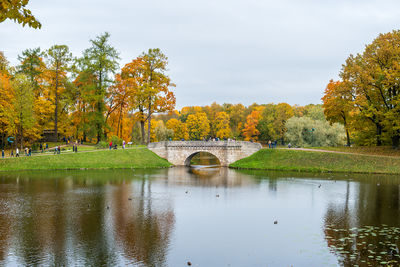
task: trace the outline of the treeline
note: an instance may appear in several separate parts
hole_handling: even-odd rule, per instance
[[[174,86],[166,72],[168,61],[167,57],[158,49],[149,49],[119,70],[119,54],[116,49],[109,44],[110,35],[105,33],[90,41],[90,47],[83,51],[81,57],[73,57],[67,45],[55,45],[44,51],[39,48],[24,50],[18,58],[20,62],[18,66],[10,66],[4,54],[0,52],[0,140],[2,146],[8,145],[7,137],[11,136],[15,138],[16,143],[22,147],[27,143],[31,144],[39,140],[44,130],[52,130],[55,139],[70,137],[81,139],[86,142],[99,142],[103,140],[107,140],[112,136],[118,136],[130,139],[125,132],[131,132],[135,121],[139,122],[141,126],[141,142],[151,141],[146,139],[145,124],[151,125],[151,120],[154,113],[173,111],[175,104],[175,97],[170,88]]]
[[[324,111],[321,105],[311,105],[302,106],[296,105],[292,106],[286,103],[272,104],[253,104],[247,107],[241,104],[225,104],[221,105],[214,103],[209,106],[198,106],[184,107],[179,111],[175,111],[168,114],[157,115],[151,123],[151,141],[174,140],[207,140],[211,138],[226,139],[232,139],[265,142],[269,141],[284,144],[290,142],[294,145],[301,146],[335,146],[344,144],[344,130],[343,126],[337,123],[331,125],[325,118]],[[140,136],[137,129],[132,136],[138,140]],[[136,125],[136,129],[140,128]]]
[[[360,145],[391,145],[394,147],[399,147],[400,139],[400,31],[396,30],[395,31],[379,35],[372,43],[366,46],[363,53],[349,56],[343,65],[339,75],[340,81],[330,81],[326,88],[323,100],[323,105],[327,119],[332,122],[339,122],[343,124],[346,130],[347,136],[347,144],[353,142]]]

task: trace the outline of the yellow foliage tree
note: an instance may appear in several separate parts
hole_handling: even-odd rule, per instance
[[[189,135],[188,130],[186,124],[182,122],[177,119],[174,118],[167,121],[166,126],[169,129],[173,130],[174,134],[173,135],[173,140],[183,140],[181,139],[187,140],[189,139]]]
[[[192,140],[201,140],[208,136],[210,129],[209,121],[205,113],[203,112],[198,112],[200,113],[190,114],[188,117],[186,123],[188,130],[189,134],[189,138]]]
[[[231,131],[229,123],[230,121],[229,115],[225,112],[218,112],[215,119],[215,123],[216,137],[221,138],[219,139],[229,138],[231,134]]]

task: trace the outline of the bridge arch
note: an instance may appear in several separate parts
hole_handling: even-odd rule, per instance
[[[193,158],[194,157],[200,153],[205,153],[209,154],[213,156],[217,159],[219,164],[217,165],[221,165],[221,159],[219,159],[217,155],[215,155],[212,153],[208,151],[197,151],[188,156],[184,162],[185,167],[186,166],[190,166],[191,161]]]
[[[238,160],[251,155],[261,149],[261,145],[262,144],[244,141],[166,141],[162,142],[149,143],[148,148],[159,156],[166,159],[171,163],[175,165],[187,165],[187,159],[193,156],[199,152],[207,152],[218,158],[221,166],[226,166]]]

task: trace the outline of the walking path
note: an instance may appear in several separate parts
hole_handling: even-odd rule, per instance
[[[357,153],[352,152],[336,151],[319,149],[307,148],[279,148],[277,149],[289,150],[308,151],[313,152],[317,152],[334,153],[341,154],[358,155],[375,157],[397,158],[399,158],[399,156],[380,155],[375,154]]]

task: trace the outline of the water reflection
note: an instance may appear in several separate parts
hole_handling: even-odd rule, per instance
[[[146,174],[133,174],[129,171],[106,172],[70,172],[48,173],[46,178],[39,178],[43,173],[11,175],[2,178],[0,190],[1,215],[0,224],[0,264],[10,262],[26,265],[41,265],[64,266],[73,264],[98,266],[119,264],[123,262],[148,266],[163,266],[175,218],[171,203],[168,199],[158,200],[151,197],[151,186],[152,180],[143,178]],[[133,179],[139,175],[142,179]]]
[[[193,168],[174,168],[158,170],[23,172],[0,175],[0,265],[38,265],[55,266],[80,265],[184,266],[189,259],[196,266],[354,266],[399,265],[400,209],[400,178],[395,176],[291,173],[287,172],[241,171],[224,168],[200,168],[198,164]]]

